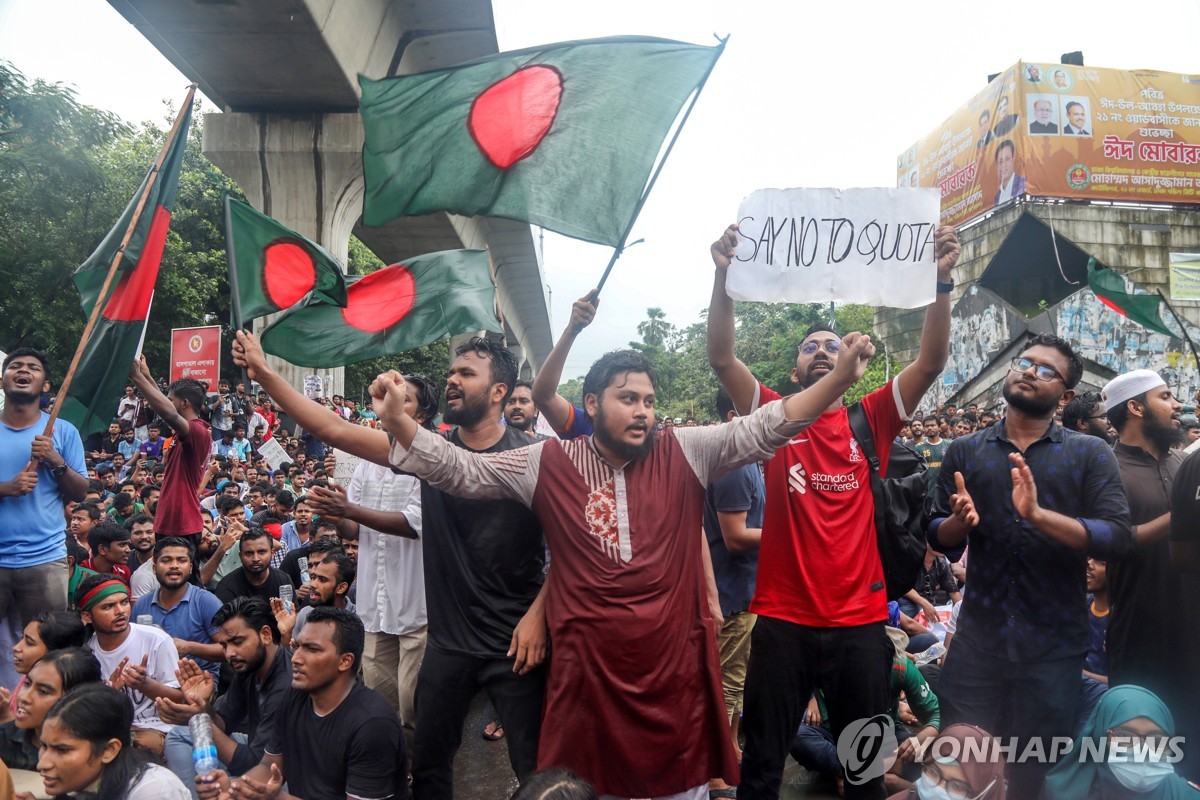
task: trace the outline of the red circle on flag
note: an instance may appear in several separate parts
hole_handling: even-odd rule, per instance
[[[305,247],[294,239],[280,239],[272,242],[265,247],[263,253],[263,286],[268,299],[277,307],[281,309],[289,308],[302,299],[311,291],[315,284],[316,271],[314,258]]]
[[[341,311],[343,319],[347,325],[368,333],[378,333],[396,324],[410,312],[416,299],[416,284],[414,276],[406,266],[398,264],[388,266],[362,277],[347,289],[347,304]]]
[[[555,118],[561,101],[563,81],[562,75],[554,67],[535,65],[520,69],[490,86],[474,99],[468,119],[468,129],[480,150],[491,163],[501,169],[506,169],[534,152],[548,132]]]

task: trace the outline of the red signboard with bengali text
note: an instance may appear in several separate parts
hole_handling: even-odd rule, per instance
[[[220,368],[221,326],[207,326],[190,328],[173,329],[171,337],[171,363],[169,380],[173,382],[182,378],[192,378],[207,383],[209,391],[215,391],[219,378]]]

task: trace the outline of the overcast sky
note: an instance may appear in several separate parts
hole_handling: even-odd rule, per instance
[[[1200,30],[1200,3],[1166,0],[1154,6],[1153,20],[1144,24],[1128,2],[1018,4],[906,2],[809,3],[790,0],[741,0],[735,3],[698,0],[614,0],[588,5],[559,0],[493,0],[500,49],[505,50],[571,39],[627,34],[658,36],[708,44],[715,33],[732,37],[630,238],[646,240],[624,254],[605,290],[598,320],[577,344],[563,377],[581,374],[596,356],[633,338],[648,306],[662,306],[671,322],[681,326],[696,322],[710,295],[712,271],[707,246],[734,217],[740,200],[755,189],[772,186],[894,186],[895,158],[983,87],[987,76],[1021,60],[1054,63],[1064,51],[1083,50],[1087,66],[1200,73],[1200,61],[1179,33]],[[129,121],[164,118],[166,101],[179,103],[188,82],[104,0],[0,0],[0,54],[29,76],[75,84],[82,101],[114,111]],[[543,267],[552,295],[551,316],[556,337],[567,319],[571,302],[594,286],[612,251],[546,234]]]

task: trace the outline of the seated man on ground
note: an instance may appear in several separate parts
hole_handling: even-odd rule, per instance
[[[260,762],[241,777],[232,779],[222,770],[195,778],[200,797],[209,800],[224,796],[235,781],[243,786],[238,796],[274,795],[286,780],[290,796],[302,798],[385,798],[405,800],[409,797],[404,739],[398,717],[384,698],[356,680],[364,642],[364,628],[357,616],[343,609],[315,608],[297,639],[292,661],[292,686],[284,694]]]
[[[212,618],[225,659],[234,673],[230,687],[215,700],[215,679],[186,660],[180,662],[180,673],[187,702],[182,704],[160,699],[156,704],[161,717],[175,726],[167,736],[165,748],[167,766],[195,793],[195,772],[193,758],[193,742],[187,723],[196,713],[208,713],[213,722],[213,738],[219,760],[226,772],[235,776],[243,774],[261,761],[269,732],[291,679],[290,652],[279,645],[279,632],[269,606],[260,597],[245,597],[224,605]]]

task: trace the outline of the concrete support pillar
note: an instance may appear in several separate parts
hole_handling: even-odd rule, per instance
[[[203,153],[237,182],[251,205],[296,232],[324,246],[345,265],[350,234],[361,213],[364,186],[361,163],[362,129],[358,114],[295,114],[211,113],[204,118]],[[293,385],[302,390],[304,375],[317,374],[337,395],[344,392],[344,368],[319,370],[291,364],[270,356],[271,365]],[[268,316],[255,322],[255,331],[261,331],[273,318]]]

